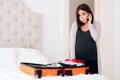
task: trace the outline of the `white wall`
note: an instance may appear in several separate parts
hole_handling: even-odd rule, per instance
[[[59,61],[62,57],[61,49],[62,45],[61,38],[62,40],[61,31],[62,33],[61,28],[62,30],[61,23],[61,4],[60,0],[52,0],[54,1],[49,0],[45,1],[47,0],[40,0],[40,4],[41,3],[38,7],[39,7],[41,11],[40,15],[42,16],[42,27],[41,25],[42,29],[42,34],[41,38],[42,40],[41,49],[42,51],[49,60],[50,61],[54,62],[55,61]]]
[[[30,0],[28,0],[28,4],[29,2],[32,6],[32,10],[34,7],[37,11],[34,12],[39,12],[39,13],[41,17],[41,31],[42,31],[40,35],[41,35],[41,50],[51,63],[52,62],[57,62],[63,59],[64,57],[63,50],[62,52],[63,48],[63,32],[62,34],[63,30],[62,31],[63,27],[62,29],[63,20],[63,16],[62,5],[62,1],[60,0],[37,0],[37,3],[33,0],[34,1]],[[32,3],[30,2],[31,1],[32,1]]]
[[[113,17],[112,15],[113,26],[112,27],[113,33],[112,37],[113,35],[113,44],[112,42],[113,46],[113,80],[120,80],[120,35],[119,37],[120,31],[120,8],[119,10],[120,6],[120,1],[118,0],[114,0],[112,1],[113,5],[112,8],[113,12],[112,10]]]
[[[100,59],[101,67],[100,65],[101,69],[101,74],[107,77],[111,80],[113,80],[113,65],[112,60],[113,62],[112,47],[112,36],[113,38],[112,33],[112,28],[111,30],[112,26],[112,16],[111,12],[112,12],[111,6],[112,8],[111,2],[112,4],[111,0],[95,0],[95,20],[99,22],[100,22],[101,27],[102,31],[101,29],[101,35],[99,41],[98,40],[99,44],[98,43],[99,47],[99,51]]]

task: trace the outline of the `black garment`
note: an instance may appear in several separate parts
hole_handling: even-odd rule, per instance
[[[88,63],[88,65],[90,68],[91,74],[93,72],[94,74],[94,70],[91,68],[94,67],[96,68],[96,74],[98,71],[97,66],[98,68],[97,63],[97,49],[96,44],[91,35],[89,30],[85,32],[80,29],[78,29],[76,34],[76,38],[75,51],[75,55],[76,59],[88,61],[85,63]]]
[[[89,71],[87,71],[91,74],[99,73],[98,72],[98,65],[97,60],[85,60],[85,65],[88,65],[89,67]]]

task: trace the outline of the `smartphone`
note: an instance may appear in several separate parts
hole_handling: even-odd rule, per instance
[[[89,18],[87,18],[87,21],[89,21]]]
[[[88,13],[88,16],[90,16],[90,13]],[[87,18],[87,21],[89,21],[89,18]]]

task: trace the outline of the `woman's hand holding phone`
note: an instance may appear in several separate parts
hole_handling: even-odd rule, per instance
[[[89,26],[90,25],[92,20],[92,16],[89,12],[88,14],[87,18],[88,22]]]

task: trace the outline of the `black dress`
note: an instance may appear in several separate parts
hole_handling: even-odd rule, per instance
[[[93,39],[91,35],[89,30],[85,32],[80,29],[78,29],[76,35],[75,51],[75,55],[76,59],[83,60],[85,61],[85,64],[89,66],[90,73],[98,73],[98,69],[97,58],[97,50],[96,43]]]

